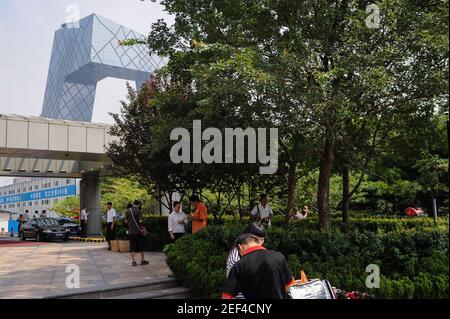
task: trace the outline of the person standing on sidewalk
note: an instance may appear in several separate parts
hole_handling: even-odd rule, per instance
[[[88,214],[87,210],[87,206],[85,205],[84,204],[80,213],[80,219],[81,233],[81,237],[86,238],[87,236],[87,226],[89,212]]]
[[[22,231],[24,222],[25,222],[25,219],[23,215],[21,214],[20,214],[17,220],[18,224],[18,236],[20,239]]]
[[[187,216],[188,219],[192,221],[192,233],[194,234],[207,226],[207,208],[205,204],[201,202],[198,196],[196,195],[192,195],[189,200],[190,200],[191,204],[194,206],[195,210],[194,214],[190,215]]]
[[[107,212],[106,216],[107,220],[106,239],[108,243],[108,249],[110,252],[111,248],[111,241],[115,239],[115,226],[117,215],[116,211],[112,206],[112,202],[108,202],[107,205]]]
[[[181,208],[181,204],[178,200],[173,203],[173,210],[170,214],[168,218],[168,229],[169,235],[172,241],[176,241],[176,240],[184,235],[185,235],[185,226],[187,222],[187,218],[185,213],[183,212]]]
[[[137,200],[133,203],[133,207],[127,210],[126,215],[125,222],[128,226],[128,233],[130,241],[130,246],[132,262],[132,266],[137,266],[137,263],[135,259],[135,254],[140,252],[141,260],[141,265],[146,265],[150,263],[144,259],[145,239],[141,232],[141,227],[143,223],[142,212],[140,208],[141,206],[141,202]]]

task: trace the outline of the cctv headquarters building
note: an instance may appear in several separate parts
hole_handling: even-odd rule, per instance
[[[62,25],[55,33],[41,117],[52,119],[82,122],[91,122],[93,113],[95,96],[98,82],[108,77],[135,81],[137,89],[149,79],[154,71],[164,65],[163,59],[149,54],[148,49],[145,45],[122,46],[119,41],[130,39],[146,40],[143,35],[103,17],[93,14],[77,22]],[[0,211],[12,213],[14,219],[18,214],[28,212],[32,214],[46,210],[48,216],[57,216],[51,209],[54,204],[69,196],[77,196],[79,192],[79,182],[74,179],[59,178],[55,179],[29,178],[20,177],[15,179],[13,184],[0,188]]]

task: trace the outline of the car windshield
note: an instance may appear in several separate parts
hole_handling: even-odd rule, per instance
[[[37,219],[37,222],[38,226],[58,226],[58,223],[56,219],[48,218],[40,218],[42,219]]]

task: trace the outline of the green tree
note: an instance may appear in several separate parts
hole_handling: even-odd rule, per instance
[[[67,197],[64,199],[59,201],[52,206],[50,210],[62,216],[69,217],[74,217],[78,216],[80,208],[80,201],[79,197],[75,196],[69,196],[71,197]]]
[[[105,209],[108,202],[112,202],[115,209],[119,212],[124,211],[129,203],[132,203],[136,200],[140,200],[143,204],[143,211],[149,213],[153,213],[155,208],[155,200],[153,196],[147,192],[148,191],[137,182],[126,178],[107,178],[102,181],[101,188],[102,198],[101,196],[102,208]]]
[[[231,205],[234,200],[238,201],[239,212],[243,214],[243,185],[252,185],[247,189],[251,194],[248,202],[258,199],[258,192],[268,192],[281,183],[277,178],[283,178],[278,175],[267,177],[258,175],[258,167],[253,165],[189,164],[173,164],[169,155],[173,143],[170,139],[171,131],[178,127],[192,127],[192,119],[202,119],[209,123],[213,121],[208,118],[203,118],[202,114],[210,117],[210,112],[199,112],[202,104],[201,99],[188,89],[183,82],[169,81],[165,70],[161,70],[153,79],[144,85],[139,93],[129,87],[128,101],[123,103],[121,114],[113,114],[116,124],[111,130],[111,134],[118,137],[118,141],[111,144],[108,153],[113,163],[113,168],[118,176],[128,176],[138,182],[151,194],[159,194],[167,200],[162,202],[167,208],[171,207],[173,193],[178,192],[184,197],[193,193],[200,194],[207,203],[215,217],[219,217],[231,210]]]
[[[380,28],[369,28],[366,24],[366,1],[299,1],[261,0],[207,1],[165,0],[161,2],[169,13],[175,15],[175,25],[171,27],[161,20],[154,24],[148,40],[150,50],[171,58],[167,70],[170,79],[186,88],[195,101],[188,110],[182,110],[180,115],[199,115],[216,126],[221,123],[228,125],[275,127],[280,128],[281,170],[286,168],[288,197],[288,209],[293,206],[298,167],[319,167],[317,202],[321,225],[324,230],[330,230],[330,182],[336,157],[342,149],[358,147],[361,136],[368,132],[373,136],[378,126],[392,119],[398,120],[417,114],[433,114],[432,110],[446,103],[448,67],[448,1],[377,1],[381,14]],[[375,139],[385,138],[382,134]]]

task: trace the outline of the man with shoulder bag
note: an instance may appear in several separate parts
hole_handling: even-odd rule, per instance
[[[268,203],[269,199],[268,195],[264,194],[261,194],[260,199],[260,203],[257,204],[250,213],[251,219],[252,221],[261,223],[265,228],[270,227],[271,225],[271,218],[272,220],[274,214],[272,209],[270,205]]]
[[[128,233],[130,241],[130,246],[132,262],[132,266],[137,266],[135,258],[135,253],[140,253],[141,257],[141,265],[146,265],[150,263],[144,259],[145,237],[148,233],[146,229],[143,225],[143,221],[140,201],[136,200],[131,208],[127,210],[126,215],[125,222],[128,226]]]

